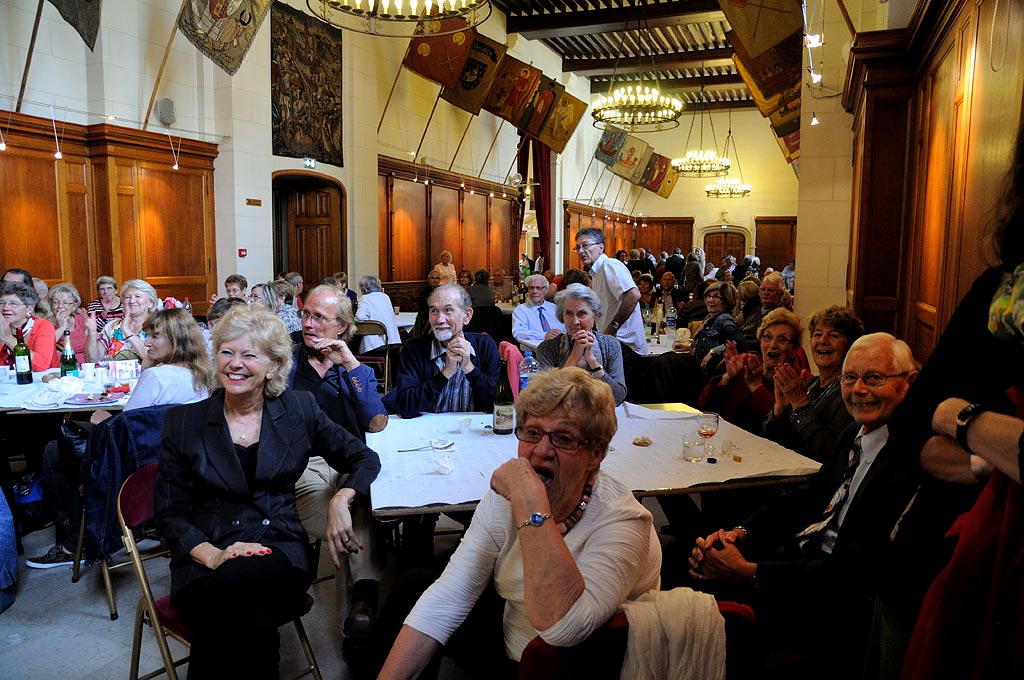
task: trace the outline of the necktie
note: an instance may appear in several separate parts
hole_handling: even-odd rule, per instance
[[[543,306],[538,308],[538,313],[540,318],[540,322],[543,330],[546,333],[551,330],[550,324],[544,315]]]
[[[849,454],[848,466],[839,487],[824,510],[820,519],[797,534],[796,538],[800,539],[800,546],[805,552],[821,546],[824,531],[837,520],[839,512],[847,498],[850,487],[860,461],[862,452],[861,437],[857,436]]]

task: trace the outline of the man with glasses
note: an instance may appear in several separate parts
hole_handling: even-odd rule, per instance
[[[606,255],[603,232],[595,228],[585,228],[578,231],[575,237],[575,249],[584,268],[588,268],[592,280],[591,287],[598,296],[602,307],[605,326],[599,332],[616,337],[628,351],[623,352],[624,370],[628,378],[635,357],[648,354],[640,307],[640,292],[627,267],[619,261]]]
[[[377,383],[373,370],[358,361],[348,345],[356,326],[350,300],[332,286],[317,286],[309,294],[302,312],[301,343],[296,344],[289,388],[313,393],[320,408],[333,420],[364,441],[366,432],[376,432],[385,428],[388,422],[387,414],[377,390]],[[352,527],[362,544],[348,556],[353,584],[350,612],[342,625],[347,644],[367,644],[373,628],[378,602],[379,584],[384,572],[385,555],[380,528],[375,522],[367,499],[358,499],[350,508],[347,499],[336,496],[346,478],[338,473],[321,457],[313,456],[295,486],[297,508],[304,527],[310,536],[327,541],[328,513],[336,514],[341,520],[338,524],[341,528]],[[345,602],[343,589],[348,587],[344,579],[338,579],[338,604]]]
[[[234,298],[249,299],[246,293],[248,286],[248,281],[243,275],[235,273],[228,276],[225,280],[225,286],[226,296],[230,298]],[[212,306],[220,297],[216,291],[210,297],[209,302]]]
[[[849,349],[839,379],[844,403],[854,420],[820,469],[804,484],[757,511],[740,526],[698,539],[690,557],[691,574],[697,579],[749,588],[760,627],[769,638],[763,645],[793,666],[772,669],[777,673],[810,678],[827,667],[835,677],[859,676],[876,594],[876,581],[884,577],[884,565],[880,559],[889,544],[891,533],[915,492],[918,473],[915,460],[885,446],[889,438],[888,422],[917,376],[917,365],[907,344],[886,333],[875,333],[858,338]]]
[[[759,291],[759,295],[762,305],[758,310],[744,319],[741,326],[744,336],[748,338],[748,342],[756,337],[757,331],[764,317],[771,311],[782,306],[785,284],[780,274],[774,272],[769,274],[762,280]]]
[[[512,314],[512,334],[524,350],[534,350],[545,340],[553,338],[565,332],[564,324],[556,318],[556,304],[546,300],[549,284],[545,276],[537,273],[528,277],[525,282],[527,289],[528,301],[516,307]]]

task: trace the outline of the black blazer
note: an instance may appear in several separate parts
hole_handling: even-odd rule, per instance
[[[307,535],[298,516],[293,488],[312,455],[322,455],[333,468],[348,475],[344,485],[366,496],[381,467],[377,454],[323,413],[310,393],[288,391],[264,404],[254,489],[249,489],[223,414],[224,396],[221,390],[207,400],[169,409],[163,424],[162,449],[155,491],[155,515],[158,527],[171,548],[172,594],[211,571],[191,559],[189,552],[204,541],[222,549],[236,541],[259,542],[282,551],[297,568],[308,569]]]

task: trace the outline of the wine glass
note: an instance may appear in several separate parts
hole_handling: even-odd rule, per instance
[[[717,413],[709,412],[703,412],[697,417],[698,427],[698,433],[703,439],[708,440],[714,437],[718,430],[720,417]],[[713,445],[705,444],[705,456],[711,456],[714,450]]]

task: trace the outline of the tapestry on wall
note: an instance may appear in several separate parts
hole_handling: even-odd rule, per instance
[[[102,0],[49,0],[66,22],[71,25],[82,38],[86,45],[93,51],[97,37],[100,23]]]
[[[339,166],[343,166],[342,120],[342,31],[279,2],[275,2],[271,14],[271,76],[272,148],[274,156],[309,157],[321,162]]]
[[[194,46],[231,76],[237,72],[269,9],[271,0],[186,0],[177,27]]]

